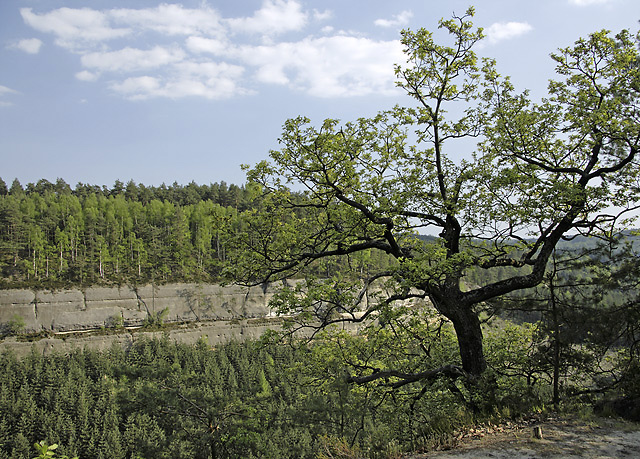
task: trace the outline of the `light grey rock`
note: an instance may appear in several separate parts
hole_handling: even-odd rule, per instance
[[[6,290],[0,290],[0,307],[11,305],[26,304],[30,304],[34,302],[35,298],[35,292],[29,290],[13,289],[8,289]]]
[[[67,290],[49,291],[43,290],[35,291],[35,299],[37,303],[46,303],[67,304],[75,306],[75,307],[84,308],[85,297],[82,291],[75,289],[71,289]]]
[[[24,318],[27,331],[47,330],[57,332],[81,331],[107,326],[117,320],[132,326],[143,324],[145,320],[158,318],[162,314],[164,322],[222,321],[269,317],[271,313],[268,304],[275,290],[271,287],[257,287],[223,286],[211,284],[181,284],[108,287],[91,287],[83,291],[76,289],[54,291],[0,290],[0,324],[9,322],[15,313]]]
[[[120,287],[90,287],[85,290],[85,295],[87,302],[98,301],[122,301],[131,300],[135,301],[137,300],[135,292],[130,286],[122,286]]]
[[[81,290],[71,289],[70,290],[52,291],[36,291],[34,308],[37,325],[37,330],[50,330],[54,331],[77,330],[88,328],[84,323],[86,319],[83,313],[86,311],[84,296]],[[69,322],[69,319],[62,319],[63,316],[69,316],[74,315],[78,318]]]

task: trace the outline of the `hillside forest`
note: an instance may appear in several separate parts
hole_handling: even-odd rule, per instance
[[[117,182],[110,188],[79,184],[73,189],[60,178],[55,184],[43,179],[24,188],[15,179],[9,188],[0,178],[0,269],[3,287],[37,286],[48,287],[79,285],[189,281],[199,280],[213,282],[220,280],[221,267],[227,256],[231,233],[241,230],[239,215],[256,205],[251,190],[222,182],[202,187],[196,184],[153,187]]]

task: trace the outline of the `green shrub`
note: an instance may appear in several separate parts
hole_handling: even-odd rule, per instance
[[[10,319],[5,325],[4,330],[5,335],[18,335],[24,332],[26,325],[25,321],[23,317],[16,313]]]
[[[43,440],[34,444],[34,446],[39,455],[32,459],[69,459],[68,455],[57,456],[55,451],[59,445],[57,444],[48,445],[46,441]],[[71,459],[78,459],[78,457],[75,457]]]

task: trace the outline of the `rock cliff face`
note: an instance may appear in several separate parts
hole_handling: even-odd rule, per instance
[[[269,302],[277,290],[278,284],[251,288],[210,284],[171,284],[159,286],[155,285],[111,287],[97,287],[51,291],[39,290],[0,290],[0,332],[19,316],[25,326],[23,332],[29,333],[48,332],[48,336],[32,342],[23,341],[13,336],[2,339],[0,333],[0,352],[11,349],[18,355],[25,355],[34,348],[39,352],[67,352],[74,348],[90,347],[96,349],[104,349],[116,344],[127,346],[142,336],[153,337],[168,335],[170,339],[191,344],[203,339],[212,345],[234,340],[257,339],[267,330],[280,328],[280,323],[269,307]],[[180,324],[158,332],[150,332],[145,328],[139,328],[147,322],[157,322],[160,317],[164,324]],[[360,324],[345,324],[343,328],[354,331],[360,328]],[[93,333],[89,332],[117,328],[117,333]]]
[[[106,349],[115,344],[127,346],[141,337],[158,337],[168,333],[170,339],[191,344],[203,339],[213,345],[233,340],[256,339],[269,328],[277,328],[280,324],[274,319],[268,304],[275,291],[274,287],[258,287],[248,288],[202,284],[174,284],[161,286],[123,287],[92,287],[85,290],[74,289],[54,291],[0,290],[0,328],[19,316],[25,324],[24,332],[51,332],[49,337],[30,342],[21,341],[14,337],[0,338],[0,350],[11,350],[21,357],[34,349],[38,352],[67,352],[74,348]],[[187,324],[180,327],[171,327],[165,332],[148,332],[144,329],[134,330],[120,328],[120,333],[106,334],[94,334],[88,332],[121,325],[125,327],[135,328],[160,317],[165,324],[174,323]]]
[[[267,304],[274,292],[274,288],[227,286],[195,284],[174,284],[161,286],[123,287],[93,287],[82,290],[75,289],[55,291],[0,290],[0,324],[8,323],[16,315],[23,318],[26,332],[50,331],[55,332],[66,332],[96,329],[118,323],[128,327],[141,325],[147,320],[154,320],[161,314],[164,322],[221,321],[271,317],[271,312]]]

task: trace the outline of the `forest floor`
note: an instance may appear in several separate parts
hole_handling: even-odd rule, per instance
[[[482,458],[505,459],[563,458],[640,458],[640,424],[615,419],[599,418],[587,420],[562,416],[532,419],[519,423],[510,423],[498,426],[491,426],[473,430],[457,436],[454,444],[450,449],[406,456],[405,459],[441,458]],[[541,430],[542,438],[536,438],[534,431],[538,426]]]

